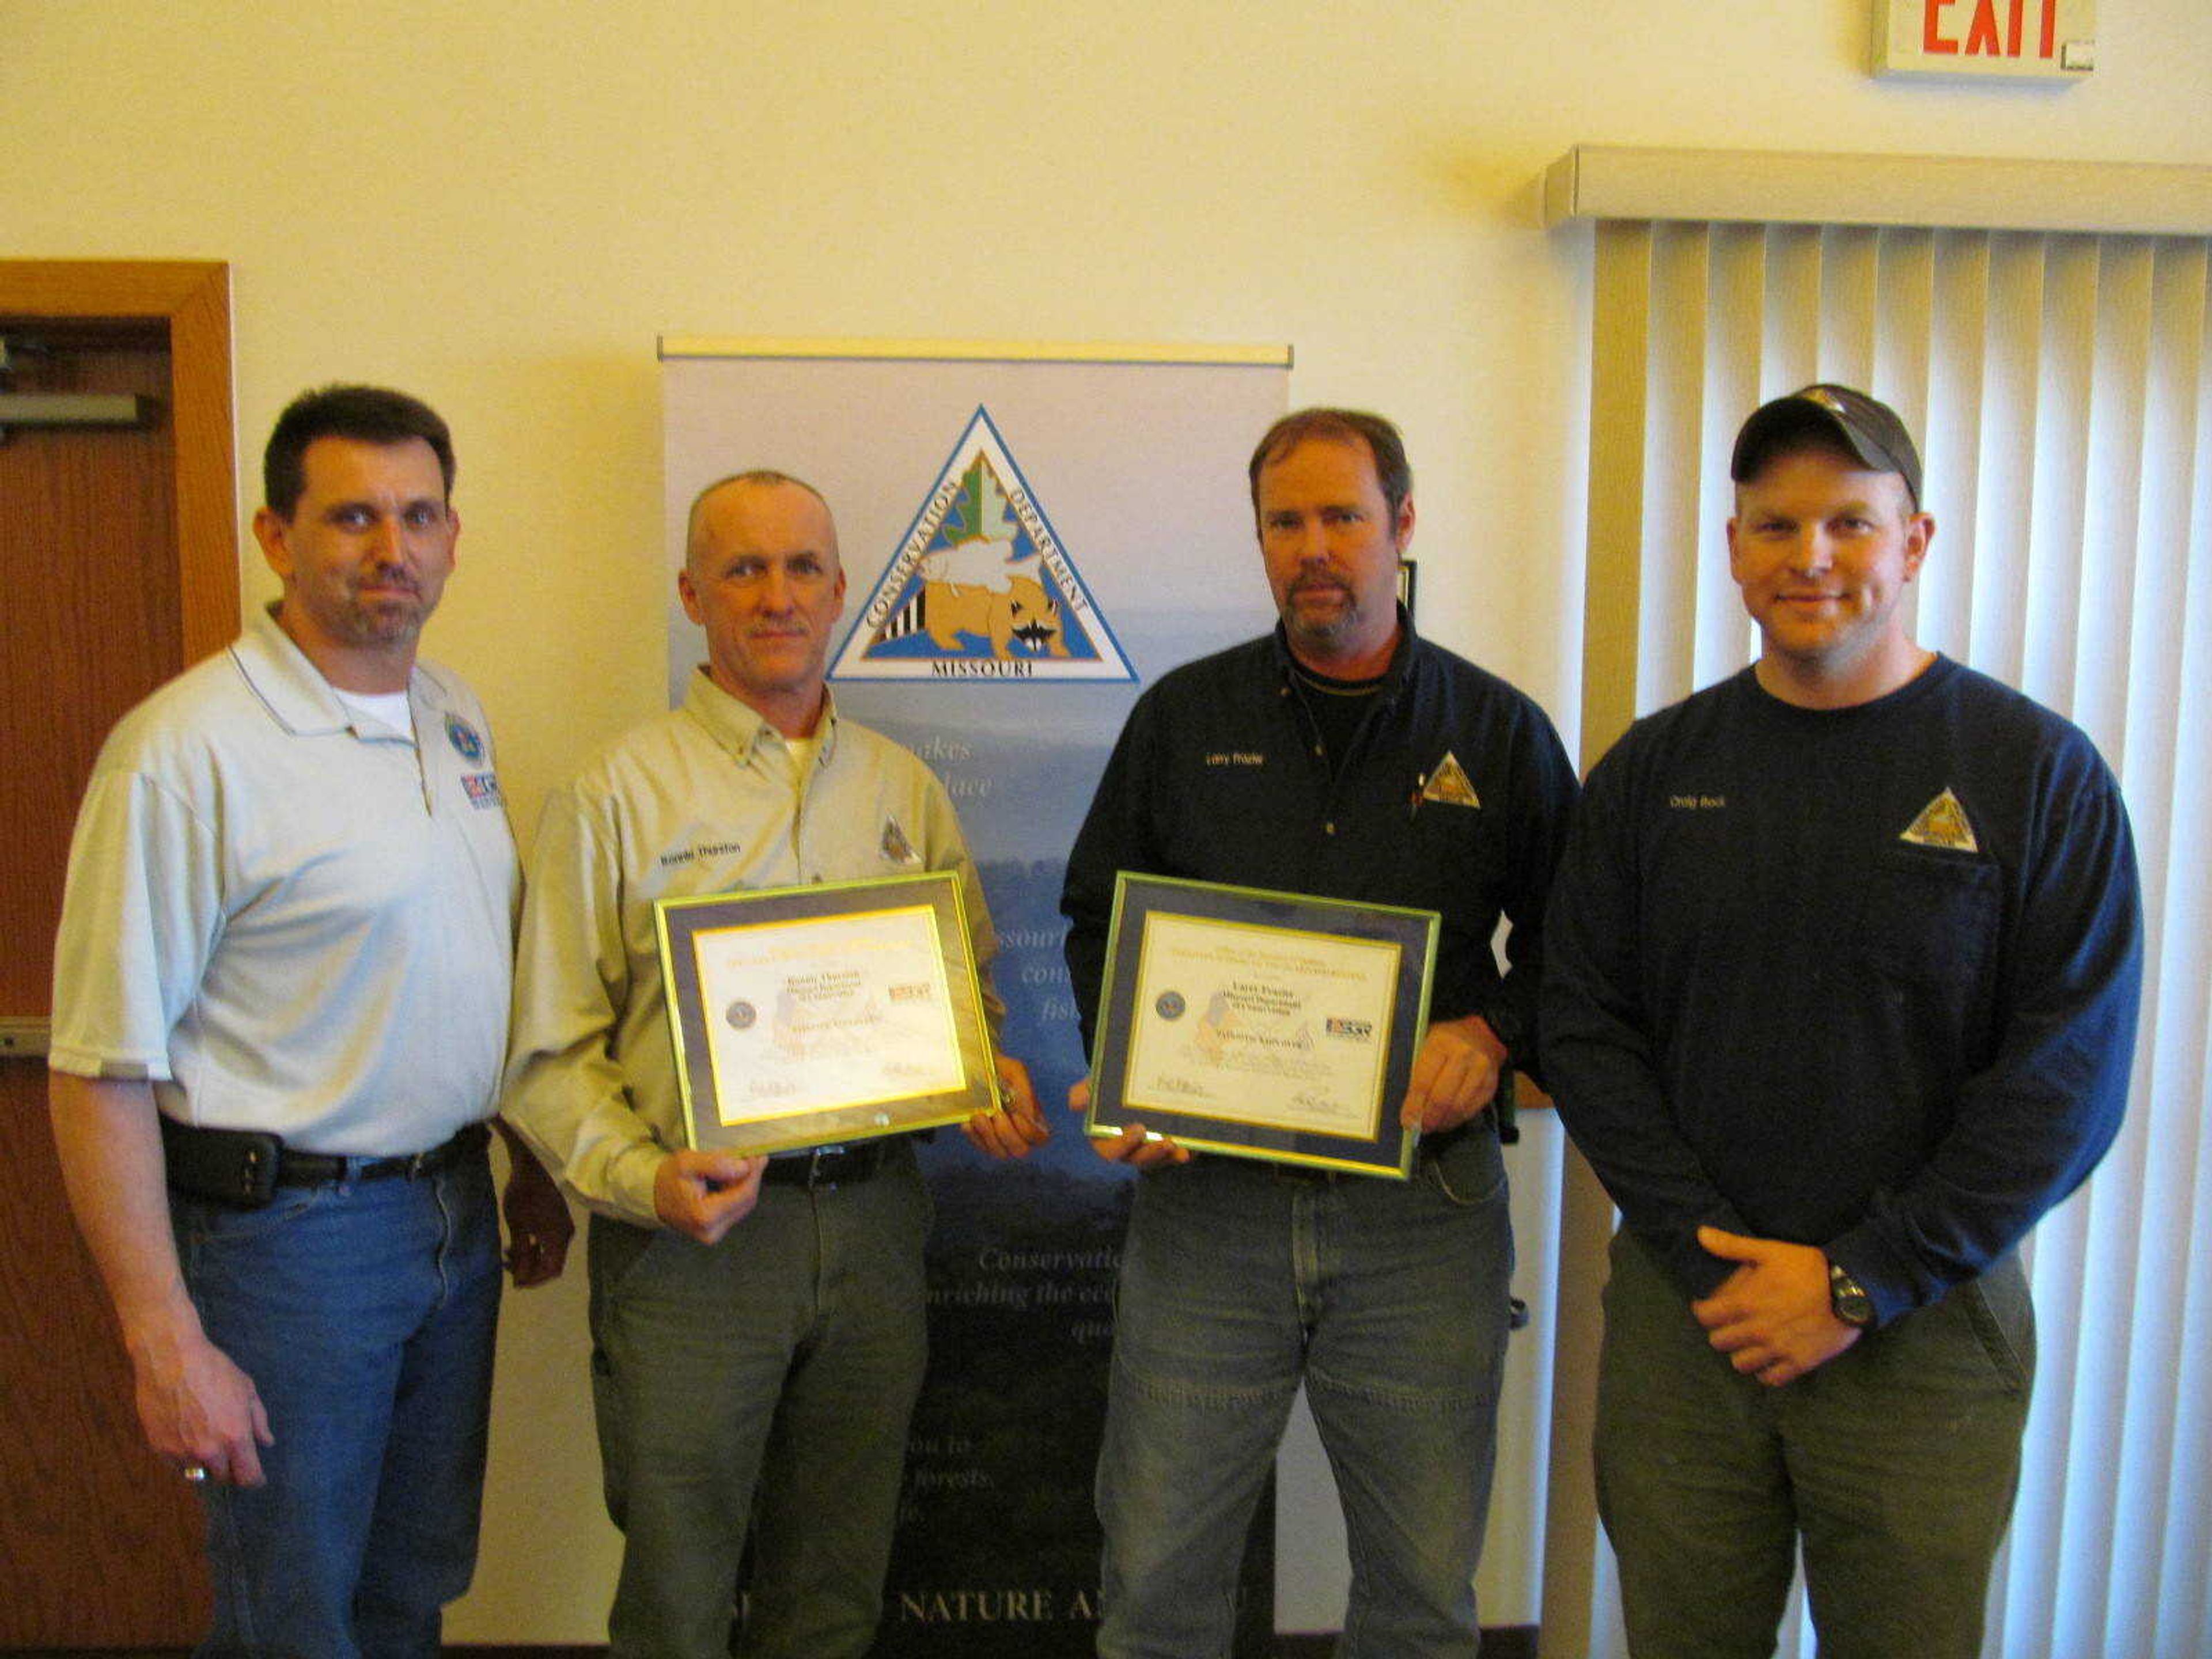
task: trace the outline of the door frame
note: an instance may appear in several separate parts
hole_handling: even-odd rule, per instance
[[[57,320],[158,322],[168,331],[174,461],[176,571],[185,666],[228,645],[239,634],[240,585],[237,538],[228,265],[216,261],[0,260],[0,325]]]
[[[241,574],[237,533],[228,267],[217,262],[0,260],[0,328],[106,337],[134,345],[166,336],[167,380],[162,390],[172,545],[143,544],[143,580],[161,585],[179,622],[174,646],[181,659],[159,664],[161,680],[223,648],[239,632]],[[64,1455],[100,1471],[92,1489],[125,1510],[108,1522],[124,1533],[82,1559],[106,1562],[128,1556],[146,1601],[127,1614],[131,1638],[189,1644],[206,1601],[206,1577],[196,1544],[198,1504],[145,1449],[131,1401],[131,1380],[97,1275],[74,1239],[56,1242],[57,1259],[41,1267],[43,1290],[108,1328],[39,1363],[64,1370],[88,1392],[80,1409],[48,1425]],[[9,1077],[5,1144],[28,1154],[13,1159],[8,1180],[32,1184],[55,1214],[31,1207],[33,1237],[69,1225],[42,1111],[29,1107],[40,1085]],[[70,1586],[56,1602],[19,1610],[8,1638],[84,1647],[111,1632],[101,1613]],[[64,1531],[96,1522],[88,1516],[54,1513],[52,1493],[26,1495],[16,1525]],[[28,1048],[1,1062],[10,1068],[31,1064]]]

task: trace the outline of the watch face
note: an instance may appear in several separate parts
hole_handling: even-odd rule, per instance
[[[1872,1322],[1874,1310],[1870,1297],[1862,1286],[1840,1266],[1830,1264],[1832,1307],[1837,1317],[1848,1324],[1863,1328]]]

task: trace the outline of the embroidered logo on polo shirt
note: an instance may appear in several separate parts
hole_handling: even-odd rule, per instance
[[[486,751],[483,738],[471,725],[456,714],[448,713],[445,720],[446,732],[452,745],[465,761],[471,763],[481,762]]]
[[[1480,802],[1468,775],[1452,753],[1448,751],[1424,781],[1419,792],[1419,799],[1480,809]]]
[[[915,865],[920,861],[902,829],[894,818],[886,817],[878,848],[886,862],[902,865]]]
[[[472,805],[481,810],[499,806],[503,799],[495,773],[464,774],[461,778],[462,786]]]
[[[1911,824],[1902,833],[1899,839],[1912,844],[1969,853],[1979,852],[1978,842],[1961,802],[1949,787],[1946,787],[1920,811]]]

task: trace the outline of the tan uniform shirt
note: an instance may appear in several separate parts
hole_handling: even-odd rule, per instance
[[[987,1000],[994,941],[980,884],[944,787],[912,752],[826,708],[803,797],[783,738],[750,708],[715,686],[703,671],[694,674],[683,707],[633,728],[547,799],[531,855],[503,1114],[586,1206],[616,1218],[654,1226],[653,1178],[668,1152],[683,1145],[682,1112],[652,906],[660,898],[941,870],[958,872]]]

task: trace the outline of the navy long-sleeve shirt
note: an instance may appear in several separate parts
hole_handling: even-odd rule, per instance
[[[1772,698],[1748,671],[1638,723],[1590,775],[1550,908],[1542,1039],[1550,1085],[1565,1123],[1624,1214],[1691,1297],[1710,1294],[1732,1269],[1696,1245],[1697,1225],[1815,1245],[1860,1280],[1883,1322],[1982,1270],[2085,1178],[2117,1133],[2128,1087],[2141,979],[2141,908],[2130,828],[2117,784],[2087,737],[2063,719],[1986,677],[1941,658],[1901,690],[1858,708],[1812,711]]]
[[[1086,1048],[1093,1036],[1116,872],[1126,871],[1437,910],[1443,917],[1431,1006],[1435,1020],[1481,1013],[1523,1067],[1534,1064],[1535,988],[1543,957],[1544,905],[1577,785],[1551,723],[1534,702],[1502,680],[1415,636],[1407,623],[1383,682],[1342,756],[1329,756],[1293,682],[1292,661],[1280,631],[1184,665],[1163,677],[1133,708],[1070,856],[1060,908],[1072,921],[1066,947]],[[1420,798],[1449,761],[1466,775],[1468,802]],[[1500,915],[1510,923],[1502,975],[1492,945]]]

